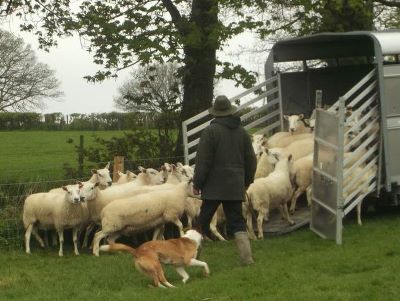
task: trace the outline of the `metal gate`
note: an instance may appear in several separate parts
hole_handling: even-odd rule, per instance
[[[240,102],[237,113],[241,115],[242,124],[246,130],[255,129],[255,133],[272,133],[278,130],[282,130],[283,124],[282,108],[281,103],[280,80],[280,74],[275,76],[234,97],[229,100],[233,103]],[[182,123],[183,143],[184,148],[185,164],[193,165],[196,155],[196,151],[202,130],[210,124],[212,117],[207,110],[206,110],[191,118],[186,120]]]
[[[381,162],[380,162],[382,150],[379,123],[379,101],[377,87],[376,70],[374,69],[326,111],[317,106],[316,111],[315,144],[312,189],[312,207],[310,228],[316,233],[325,238],[335,239],[337,244],[342,244],[342,219],[354,208],[361,205],[362,200],[371,192],[379,189],[380,178],[379,173]]]

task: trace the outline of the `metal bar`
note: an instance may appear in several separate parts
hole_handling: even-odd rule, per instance
[[[251,88],[236,96],[230,99],[231,103],[232,102],[245,96],[255,91],[264,86],[277,80],[277,76],[274,76],[263,82]]]
[[[315,142],[316,141],[320,144],[324,145],[325,146],[333,149],[336,150],[338,149],[338,146],[328,142],[316,136],[314,138]]]
[[[284,124],[283,113],[282,98],[282,94],[281,77],[281,73],[278,73],[277,77],[277,81],[279,90],[278,93],[279,104],[280,116],[280,130],[283,131],[284,131]]]
[[[274,76],[263,82],[262,82],[255,86],[230,99],[230,102],[233,102],[259,89],[264,86],[277,80],[277,76]],[[188,124],[186,125],[188,125],[199,119],[208,115],[208,110],[205,110],[194,116],[184,121]]]
[[[372,180],[378,175],[374,174],[373,174],[363,183],[357,187],[357,189],[350,194],[345,198],[344,206],[345,206],[358,194],[366,187],[364,186],[369,186],[371,181]]]
[[[377,136],[378,135],[371,135],[371,136],[367,138],[364,142],[357,147],[356,150],[361,149],[359,148],[365,149],[367,145],[373,141]],[[351,162],[352,156],[351,158],[347,158],[344,163],[344,167],[345,166],[347,165],[350,160]]]
[[[356,111],[352,112],[351,116],[348,117],[346,121],[348,123],[352,121],[356,116],[360,116],[362,111],[364,110],[376,100],[378,95],[376,91],[372,96],[361,105]]]
[[[188,137],[202,130],[208,126],[210,124],[211,120],[209,121],[208,121],[194,128],[187,132],[187,135]]]
[[[339,100],[338,121],[338,141],[336,161],[336,176],[337,180],[336,209],[337,212],[336,217],[336,243],[340,245],[342,242],[342,236],[343,224],[342,218],[343,194],[343,180],[344,142],[344,132],[345,110],[345,104],[346,98],[340,96]]]
[[[198,144],[200,140],[200,138],[198,138],[192,141],[188,144],[188,148],[190,148]]]
[[[343,194],[347,192],[358,180],[364,176],[364,173],[360,173],[360,174],[355,175],[345,186],[343,190]],[[369,168],[377,163],[378,159],[376,156],[374,159],[373,159],[363,168],[362,169],[366,171],[370,169]]]
[[[276,122],[268,126],[257,131],[256,134],[261,134],[262,132],[262,134],[266,133],[271,130],[280,126],[280,121],[276,121]],[[246,127],[247,126],[243,127],[246,128]]]
[[[346,177],[356,168],[365,162],[374,152],[378,150],[378,143],[377,143],[361,156],[354,164],[349,167],[346,166],[346,162],[345,164],[345,168],[344,177]],[[353,154],[347,158],[345,162],[351,157],[355,155]],[[361,149],[358,151],[361,152]]]
[[[188,159],[189,160],[190,160],[196,157],[197,152],[192,152],[194,153],[189,154]]]
[[[369,93],[375,90],[377,83],[377,82],[375,79],[371,84],[364,89],[363,90],[360,94],[353,99],[347,106],[353,107]]]
[[[183,143],[184,157],[185,165],[188,165],[189,163],[189,158],[188,160],[189,152],[188,140],[187,131],[187,124],[184,120],[184,122],[182,122],[182,129]]]
[[[254,115],[258,114],[258,113],[268,109],[269,107],[278,103],[278,99],[275,99],[270,102],[267,103],[267,104],[256,109],[254,109],[248,113],[245,114],[241,116],[241,120],[243,121]]]
[[[389,74],[391,75],[387,74],[389,75],[384,75],[384,78],[395,78],[400,77],[400,74]]]
[[[254,127],[259,124],[269,119],[278,115],[279,115],[280,112],[278,111],[273,112],[273,113],[256,120],[250,123],[245,126],[245,129],[249,129]]]
[[[345,132],[346,136],[350,131],[354,131],[360,127],[360,125],[361,125],[375,114],[377,114],[378,110],[377,112],[378,105],[376,105],[373,109],[362,117],[358,122],[348,129]]]
[[[264,94],[259,95],[256,97],[237,107],[237,111],[239,111],[250,106],[251,105],[262,99],[269,94],[266,92],[262,93]]]
[[[334,177],[322,170],[318,167],[314,166],[313,169],[316,172],[331,180],[332,181],[337,182],[337,178]]]
[[[324,239],[327,239],[327,236],[323,234],[323,233],[316,229],[311,225],[310,228],[312,231]]]
[[[358,90],[367,82],[372,78],[376,72],[376,68],[375,68],[372,70],[363,78],[344,95],[342,96],[346,99],[347,99]],[[339,102],[339,100],[338,99],[327,111],[334,112],[338,106]]]
[[[184,121],[188,124],[186,125],[188,125],[199,119],[204,117],[208,115],[209,115],[208,109],[206,110],[205,110],[194,116]]]
[[[350,142],[345,145],[345,152],[348,152],[352,146],[356,144],[360,140],[376,126],[374,123],[378,121],[378,118],[376,117],[373,122],[372,122],[359,133],[358,133],[356,137],[351,140]],[[376,134],[380,131],[379,130],[377,127],[373,132],[373,134],[371,132],[370,135]]]
[[[325,204],[320,200],[315,197],[313,197],[313,200],[318,204],[323,207],[330,212],[335,215],[336,215],[336,210],[335,210],[331,208]]]
[[[374,181],[368,188],[368,192],[364,194],[359,196],[357,199],[344,209],[344,214],[347,215],[358,203],[364,199],[366,195],[367,195],[376,188],[376,184]]]

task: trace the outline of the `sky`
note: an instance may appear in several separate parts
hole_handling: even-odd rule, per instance
[[[99,69],[99,65],[93,64],[91,54],[82,48],[79,38],[78,36],[61,39],[58,42],[58,46],[51,48],[49,53],[39,49],[38,45],[37,38],[34,34],[19,31],[18,22],[14,19],[0,25],[2,29],[12,32],[15,35],[22,38],[26,44],[30,44],[40,62],[45,63],[52,69],[55,70],[55,75],[61,83],[60,89],[65,93],[59,100],[45,100],[46,107],[41,110],[39,108],[36,112],[43,113],[62,112],[63,114],[78,113],[98,113],[116,111],[113,100],[117,95],[117,90],[119,86],[129,78],[130,69],[120,71],[117,79],[109,79],[99,83],[88,83],[83,77],[86,75],[92,75]],[[254,42],[253,38],[249,35],[242,34],[230,42],[224,53],[219,53],[220,58],[229,58],[234,62],[239,63],[253,71],[261,73],[260,79],[263,80],[263,64],[267,57],[267,53],[258,55],[243,53],[237,56],[237,50],[250,45]],[[215,90],[215,94],[225,94],[229,99],[245,90],[242,88],[235,88],[233,81],[223,80],[216,85]]]

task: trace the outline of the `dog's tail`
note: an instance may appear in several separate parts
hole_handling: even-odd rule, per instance
[[[133,248],[127,245],[119,243],[115,243],[113,244],[100,246],[100,251],[111,252],[124,251],[130,253],[134,256],[136,255],[136,250]]]

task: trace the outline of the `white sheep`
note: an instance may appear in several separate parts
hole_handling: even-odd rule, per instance
[[[188,197],[185,201],[184,210],[184,214],[186,215],[187,219],[187,229],[191,229],[193,225],[193,221],[199,216],[202,202],[202,200],[196,197]]]
[[[100,169],[93,169],[91,170],[92,174],[91,178],[87,181],[86,182],[94,183],[98,183],[100,189],[104,189],[112,185],[112,180],[110,176],[110,170],[109,172],[110,163],[107,163],[107,164],[104,168]],[[49,192],[58,192],[63,193],[64,191],[62,187],[58,187],[60,188],[55,188],[50,190]]]
[[[118,179],[116,183],[114,184],[121,184],[125,183],[132,182],[137,178],[137,175],[134,173],[128,170],[124,173],[120,171],[118,171]]]
[[[173,223],[178,227],[181,237],[183,234],[183,227],[180,218],[184,211],[184,204],[187,197],[190,196],[194,197],[192,190],[192,183],[188,182],[183,182],[174,186],[174,188],[161,191],[155,191],[148,193],[126,198],[116,200],[112,202],[103,209],[101,215],[101,221],[102,229],[95,234],[93,252],[94,255],[99,256],[99,241],[105,237],[110,236],[109,241],[113,241],[117,237],[122,234],[128,234],[132,232],[136,232],[154,228],[169,222]]]
[[[307,188],[311,186],[312,181],[313,163],[313,154],[309,154],[311,155],[306,156],[294,161],[291,172],[292,180],[295,187],[295,191],[291,200],[290,213],[294,213],[296,207],[296,203],[299,196],[303,193],[307,191]],[[311,206],[311,200],[308,193],[307,197],[308,205]]]
[[[214,214],[210,223],[210,231],[216,236],[218,240],[222,241],[226,241],[226,240],[221,234],[218,230],[218,225],[224,224],[226,222],[226,218],[222,205],[219,205],[215,213]]]
[[[177,165],[177,169],[185,178],[192,179],[194,175],[194,168],[188,165],[184,165],[180,162],[177,162],[176,167]]]
[[[269,148],[273,148],[278,147],[282,148],[286,147],[292,143],[299,140],[308,139],[314,139],[314,134],[312,133],[304,133],[302,134],[290,135],[282,138],[276,141],[272,144],[267,141],[263,146]]]
[[[252,141],[252,145],[254,152],[256,155],[257,160],[259,160],[260,157],[262,152],[263,152],[263,146],[267,140],[267,135],[265,134],[253,134],[251,137]]]
[[[287,203],[291,198],[293,193],[293,190],[290,178],[290,172],[293,162],[292,156],[280,156],[274,171],[264,178],[258,178],[251,184],[246,193],[248,205],[250,209],[253,209],[258,212],[257,222],[258,232],[258,238],[263,239],[263,229],[262,225],[264,219],[268,214],[271,209],[278,207],[289,224],[294,224],[293,220],[290,217],[288,212]],[[255,236],[252,223],[252,214],[251,210],[247,210],[247,225],[250,236],[254,238]]]
[[[350,195],[354,194],[353,199],[357,198],[358,196],[362,195],[366,196],[369,191],[368,190],[370,183],[372,177],[377,175],[377,167],[378,166],[374,165],[366,171],[364,166],[357,167],[352,170],[346,178],[343,194],[343,198],[344,200],[350,196]],[[361,212],[362,200],[356,205],[357,219],[358,225],[362,226],[361,216]],[[346,174],[347,169],[343,170]]]
[[[311,133],[312,131],[304,121],[304,116],[305,115],[302,114],[298,115],[284,115],[284,119],[288,121],[289,124],[287,132],[277,132],[267,139],[265,146],[269,148],[274,147],[276,147],[277,143],[283,138],[293,135],[308,133]]]
[[[274,164],[271,163],[268,157],[268,155],[266,149],[262,148],[262,150],[261,155],[260,155],[258,160],[256,169],[255,174],[255,179],[265,177],[269,175],[274,169]]]
[[[59,237],[60,248],[59,251],[59,256],[63,256],[63,244],[64,238],[63,233],[64,229],[73,228],[73,237],[74,251],[75,255],[79,255],[77,244],[77,236],[80,225],[87,217],[87,213],[81,205],[79,185],[69,185],[63,187],[65,194],[55,193],[37,193],[29,195],[25,201],[23,209],[23,222],[26,230],[25,235],[25,243],[26,253],[30,254],[30,239],[32,232],[39,241],[42,247],[44,244],[37,232],[37,228],[38,226],[45,229],[56,229]]]
[[[101,212],[105,206],[116,199],[152,191],[151,185],[158,186],[163,186],[159,188],[162,189],[169,188],[161,185],[156,185],[162,183],[163,179],[160,173],[154,169],[150,168],[146,169],[139,167],[141,171],[138,175],[135,181],[112,186],[105,190],[95,189],[92,195],[86,199],[91,223],[86,230],[83,245],[83,247],[87,247],[89,236],[95,225],[100,223],[100,218]]]
[[[295,141],[285,148],[274,148],[267,150],[267,156],[266,156],[271,164],[275,164],[277,160],[273,161],[274,155],[280,155],[287,156],[291,153],[294,162],[290,172],[291,179],[295,189],[295,191],[291,200],[290,212],[294,214],[296,203],[298,198],[302,193],[306,192],[307,188],[311,185],[312,178],[313,156],[313,139],[305,139],[303,140]],[[308,197],[308,205],[312,202]]]
[[[135,181],[131,183],[135,185],[135,186],[154,185],[158,185],[164,182],[164,177],[163,179],[162,173],[152,168],[145,168],[141,166],[138,167],[138,168],[140,172],[137,176]]]
[[[286,155],[287,157],[290,153],[292,156],[294,161],[295,161],[312,153],[313,153],[314,147],[314,139],[310,138],[305,138],[307,139],[298,140],[291,143],[287,146],[283,148],[268,148],[269,151],[276,153],[281,153]]]

